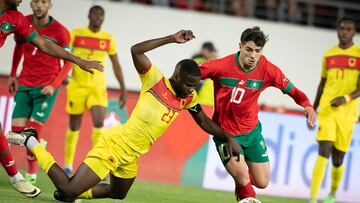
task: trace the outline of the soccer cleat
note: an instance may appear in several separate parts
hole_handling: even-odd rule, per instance
[[[319,202],[315,199],[311,199],[310,201],[309,199],[309,203],[317,203]]]
[[[32,198],[37,197],[41,192],[41,191],[38,187],[34,186],[30,183],[23,179],[21,179],[19,180],[13,184],[13,187],[19,192],[27,197]]]
[[[32,128],[28,128],[23,131],[19,132],[9,132],[5,135],[7,140],[9,144],[13,144],[23,146],[27,147],[26,146],[26,144],[29,137],[34,136],[36,139],[38,137],[36,130]]]
[[[29,182],[34,185],[36,182],[37,178],[37,174],[35,173],[36,174],[32,174],[26,173],[25,178],[25,180]]]
[[[335,198],[336,197],[332,195],[328,195],[323,201],[323,203],[335,203],[336,202]]]
[[[59,190],[56,190],[54,193],[54,198],[59,201],[64,202],[75,202],[76,199],[67,198],[64,196],[63,195]]]

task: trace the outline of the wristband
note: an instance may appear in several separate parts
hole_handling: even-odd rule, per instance
[[[347,103],[351,101],[351,96],[350,95],[346,95],[344,96],[346,103]]]

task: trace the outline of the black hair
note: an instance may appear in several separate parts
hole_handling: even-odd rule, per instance
[[[338,28],[342,22],[352,22],[354,25],[356,31],[356,23],[355,19],[349,16],[344,16],[338,19],[336,24],[336,28]]]
[[[268,40],[268,35],[265,35],[263,31],[259,29],[261,28],[257,26],[254,27],[250,28],[248,28],[242,32],[240,41],[242,42],[240,43],[245,43],[249,41],[252,41],[257,45],[255,46],[264,47],[266,43]]]
[[[99,5],[96,5],[92,6],[89,10],[89,14],[93,12],[93,11],[98,9],[103,11],[105,14],[105,11],[103,7]]]
[[[188,59],[184,59],[177,63],[176,67],[180,69],[178,70],[180,74],[183,74],[195,76],[201,76],[201,74],[200,69],[198,65],[194,60]]]

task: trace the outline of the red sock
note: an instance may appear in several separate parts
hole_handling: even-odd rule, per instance
[[[30,174],[36,174],[38,169],[37,159],[36,158],[31,151],[27,150],[27,158],[28,164],[27,173]],[[42,124],[37,122],[32,121],[28,121],[28,127],[33,128],[37,131],[38,135],[38,139],[39,139],[42,127]]]
[[[20,132],[24,130],[26,128],[22,126],[12,126],[12,131],[15,132]]]
[[[32,128],[34,128],[37,132],[38,136],[38,140],[39,139],[43,125],[43,124],[36,122],[32,121],[28,121],[28,123],[27,127]]]
[[[18,172],[14,159],[10,151],[10,149],[7,141],[4,135],[5,134],[0,134],[0,161],[6,171],[9,176],[15,176]]]
[[[236,185],[236,187],[235,192],[238,200],[244,199],[250,197],[256,198],[256,194],[252,186],[251,185],[250,181],[246,186],[244,186]]]

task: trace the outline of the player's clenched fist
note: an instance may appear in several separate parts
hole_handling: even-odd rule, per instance
[[[192,31],[190,30],[181,30],[179,31],[173,35],[174,41],[177,43],[184,43],[189,41],[195,38],[195,36],[194,36]]]

